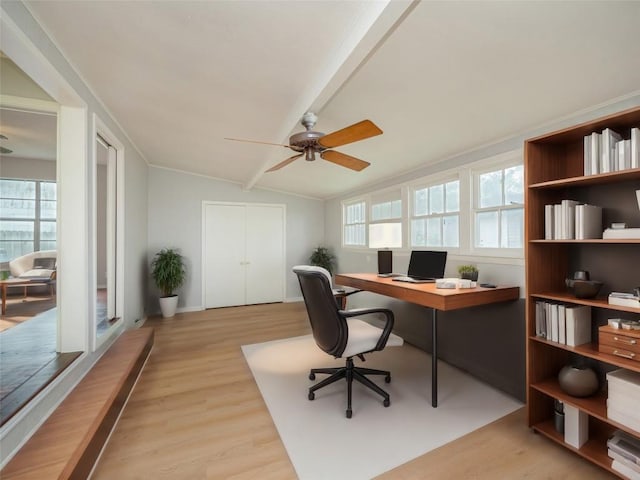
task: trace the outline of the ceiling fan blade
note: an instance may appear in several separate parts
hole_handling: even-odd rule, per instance
[[[370,163],[348,155],[332,150],[328,150],[321,153],[320,155],[323,159],[336,164],[356,171],[360,171],[369,166]]]
[[[292,162],[298,158],[304,155],[304,153],[300,153],[288,158],[285,160],[279,163],[267,170],[266,171],[265,173],[275,171],[280,169]]]
[[[224,137],[225,140],[238,141],[238,142],[253,143],[269,145],[286,147],[287,148],[291,148],[291,146],[289,145],[273,143],[269,142],[257,141],[252,140],[240,139]]]
[[[381,129],[377,127],[374,123],[369,120],[364,120],[355,124],[324,136],[319,139],[318,143],[322,146],[328,148],[332,148],[344,145],[368,138],[378,135],[383,133]]]
[[[4,147],[0,147],[0,153],[3,154],[9,154],[13,152],[13,150]]]

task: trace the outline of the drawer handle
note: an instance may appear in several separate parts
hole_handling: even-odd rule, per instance
[[[613,353],[614,355],[630,359],[634,360],[633,359],[635,358],[635,354],[633,353],[627,353],[619,352],[618,350],[614,350]]]
[[[632,339],[630,340],[624,338],[620,338],[620,337],[615,336],[613,337],[615,341],[630,345],[636,345],[637,341]]]

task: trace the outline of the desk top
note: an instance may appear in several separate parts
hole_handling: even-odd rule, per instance
[[[494,288],[487,288],[479,287],[468,289],[437,289],[434,283],[426,283],[416,284],[394,281],[390,278],[382,278],[372,273],[347,273],[335,275],[335,284],[352,287],[372,292],[443,311],[519,299],[519,287],[501,286]]]

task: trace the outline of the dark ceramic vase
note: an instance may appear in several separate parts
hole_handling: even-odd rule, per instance
[[[596,373],[589,367],[567,365],[561,369],[558,378],[561,389],[566,393],[575,397],[587,397],[592,395],[597,392],[599,385]]]

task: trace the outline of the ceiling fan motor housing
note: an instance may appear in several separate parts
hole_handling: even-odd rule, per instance
[[[318,145],[318,140],[326,135],[322,132],[310,131],[305,131],[294,134],[290,137],[289,142],[290,148],[298,152],[306,152],[306,159],[310,161],[315,159],[312,153],[325,151],[327,149],[319,144]]]

